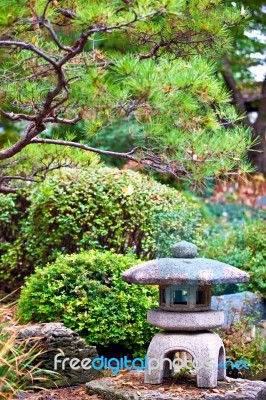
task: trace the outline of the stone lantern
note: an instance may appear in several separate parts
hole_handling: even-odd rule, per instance
[[[172,247],[172,258],[163,258],[142,263],[125,271],[122,277],[124,281],[132,283],[154,285],[159,285],[159,309],[150,310],[147,315],[148,323],[161,328],[165,331],[154,336],[149,346],[147,354],[148,359],[158,360],[154,368],[145,371],[145,383],[158,384],[162,383],[164,377],[169,377],[174,374],[174,367],[166,360],[174,360],[176,352],[184,352],[189,353],[198,365],[197,370],[197,383],[198,387],[212,388],[217,386],[217,380],[225,380],[225,351],[222,341],[218,335],[210,330],[222,326],[224,319],[224,312],[211,310],[211,285],[218,284],[225,284],[239,282],[246,282],[250,279],[248,274],[230,265],[210,259],[200,258],[195,258],[197,254],[197,247],[183,240]]]

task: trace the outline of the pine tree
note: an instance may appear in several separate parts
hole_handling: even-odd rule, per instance
[[[28,1],[0,0],[0,46],[1,114],[12,121],[21,121],[25,127],[23,134],[16,142],[7,144],[0,151],[0,191],[5,192],[13,191],[20,178],[5,174],[5,167],[19,163],[21,157],[27,157],[27,147],[35,146],[37,154],[39,146],[68,146],[134,161],[160,172],[164,172],[200,185],[206,177],[237,174],[251,169],[245,158],[246,151],[252,144],[249,131],[240,126],[235,126],[235,122],[242,118],[230,104],[230,96],[216,76],[216,59],[231,43],[230,28],[242,23],[246,16],[240,8],[225,6],[221,0],[111,0],[107,2],[99,0],[90,1],[82,0],[32,0]],[[128,123],[137,146],[125,153],[121,153],[88,146],[85,140],[118,123]],[[66,135],[62,140],[52,136],[48,138],[46,132],[51,124],[69,126],[75,125],[83,120],[84,132],[84,141],[76,141]],[[26,180],[28,176],[25,171],[21,179]],[[31,171],[30,177],[40,176]]]

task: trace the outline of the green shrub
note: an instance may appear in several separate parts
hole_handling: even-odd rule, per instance
[[[201,216],[197,205],[190,203],[177,191],[154,181],[136,172],[97,167],[85,170],[66,171],[61,175],[56,175],[37,186],[28,197],[29,205],[27,212],[21,215],[20,228],[16,239],[6,245],[5,251],[0,260],[1,269],[6,282],[10,284],[12,270],[16,278],[28,275],[37,267],[41,267],[56,259],[59,254],[68,254],[91,249],[114,249],[115,253],[125,254],[132,250],[138,257],[147,258],[154,258],[156,248],[156,238],[166,220],[169,228],[166,235],[168,241],[175,241],[185,239],[200,244],[202,236]]]
[[[239,225],[234,228],[232,227],[219,233],[216,233],[209,237],[206,247],[201,253],[206,257],[216,259],[237,267],[249,273],[250,275],[250,281],[247,287],[249,290],[260,293],[265,296],[266,290],[266,224],[264,220],[260,219],[248,223]]]
[[[103,252],[93,250],[75,255],[60,256],[54,263],[49,264],[45,267],[37,269],[35,273],[26,279],[26,284],[22,289],[19,305],[19,314],[23,321],[35,321],[39,322],[60,321],[80,334],[90,344],[99,344],[107,346],[112,343],[119,343],[134,351],[137,355],[143,350],[143,346],[150,341],[152,334],[156,331],[146,321],[146,313],[154,305],[158,305],[157,288],[153,287],[125,283],[121,277],[122,272],[139,262],[134,255],[118,255],[111,251]]]
[[[21,221],[21,216],[25,214],[28,206],[29,205],[27,201],[26,196],[27,192],[24,190],[17,194],[13,194],[5,195],[0,193],[0,204],[1,208],[0,217],[0,246],[4,241],[10,242],[14,241],[18,237]]]
[[[256,319],[256,316],[253,317],[241,315],[240,321],[231,324],[229,327],[218,330],[219,334],[221,337],[225,346],[227,360],[231,360],[233,362],[240,360],[244,360],[248,362],[249,369],[233,370],[230,369],[230,363],[228,363],[229,369],[229,376],[245,378],[252,376],[265,371],[266,359],[266,340],[263,336],[260,330],[253,325]]]
[[[25,191],[18,194],[10,194],[8,195],[0,194],[0,262],[0,297],[2,297],[1,292],[3,291],[4,287],[12,278],[17,276],[16,271],[11,270],[7,267],[1,266],[1,260],[4,256],[7,251],[9,252],[12,251],[13,246],[20,234],[21,227],[22,221],[26,216],[28,204],[26,197],[26,193]]]

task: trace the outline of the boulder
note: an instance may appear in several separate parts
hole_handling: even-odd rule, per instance
[[[257,321],[266,319],[266,303],[265,299],[261,296],[248,291],[240,292],[241,293],[228,294],[217,296],[212,296],[211,309],[214,310],[224,311],[225,315],[224,322],[223,326],[225,327],[230,325],[233,322],[237,322],[240,318],[240,311],[245,315],[254,315],[257,311],[259,314]]]
[[[61,323],[41,323],[43,324],[28,325],[22,328],[17,336],[17,340],[25,339],[29,339],[29,346],[33,346],[37,342],[43,348],[44,353],[36,359],[36,363],[41,362],[41,368],[56,372],[59,374],[58,378],[53,378],[51,382],[44,382],[43,386],[51,386],[55,385],[60,386],[64,386],[82,384],[98,377],[102,375],[100,372],[94,369],[85,370],[82,368],[71,368],[69,361],[75,358],[81,361],[89,358],[92,360],[98,356],[98,354],[95,346],[89,346],[77,333],[66,327]],[[68,357],[69,358],[68,362],[62,363],[63,359]],[[55,363],[56,354],[58,359],[57,363]]]

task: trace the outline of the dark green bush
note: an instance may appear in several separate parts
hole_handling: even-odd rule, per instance
[[[16,274],[16,279],[29,275],[37,267],[41,267],[56,259],[59,254],[71,254],[82,250],[97,249],[113,249],[116,253],[125,254],[131,251],[141,258],[151,258],[155,256],[157,234],[162,231],[162,225],[168,225],[164,238],[170,241],[185,239],[200,244],[202,236],[201,216],[197,205],[189,202],[177,191],[159,183],[155,182],[147,177],[132,171],[121,171],[117,169],[95,167],[85,170],[66,171],[60,175],[56,175],[37,186],[28,197],[29,205],[27,213],[21,214],[20,226],[17,238],[5,246],[5,251],[2,255],[0,262],[2,273],[7,283],[11,282],[11,273]]]
[[[260,293],[265,296],[266,290],[266,224],[264,220],[260,219],[254,221],[239,225],[235,227],[227,228],[227,230],[211,235],[208,240],[206,247],[202,252],[205,257],[212,258],[222,261],[237,267],[249,273],[251,278],[247,288],[252,291]]]
[[[134,351],[138,356],[143,349],[144,344],[149,342],[155,330],[146,321],[146,313],[154,305],[158,305],[157,288],[148,286],[129,284],[123,281],[121,277],[122,272],[139,262],[134,255],[118,255],[111,251],[103,252],[92,250],[75,255],[60,256],[54,263],[49,264],[45,267],[37,269],[34,274],[27,278],[26,284],[22,290],[19,302],[19,315],[23,321],[35,321],[40,322],[61,321],[68,327],[80,333],[89,344],[99,344],[106,346],[112,343],[119,343]]]
[[[16,241],[20,234],[21,225],[23,218],[26,218],[28,203],[26,197],[26,193],[25,191],[18,194],[12,194],[8,195],[0,194],[0,298],[3,293],[5,285],[14,277],[18,274],[14,271],[4,267],[4,265],[1,266],[1,261],[4,256],[6,252],[11,252],[13,247],[14,242]]]
[[[19,194],[13,194],[5,195],[0,193],[0,246],[4,242],[12,242],[18,237],[20,228],[21,220],[21,216],[25,214],[28,206],[29,205],[26,199],[26,192],[25,190]]]

